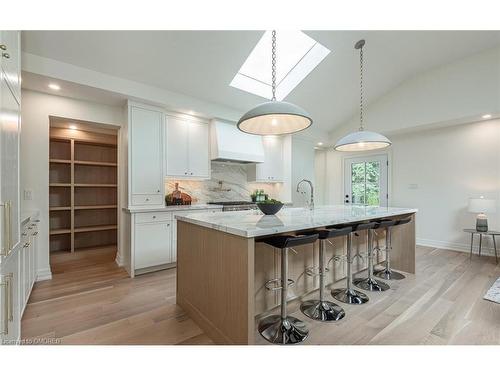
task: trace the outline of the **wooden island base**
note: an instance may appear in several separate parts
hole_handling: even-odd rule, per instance
[[[280,277],[280,256],[278,251],[267,245],[259,242],[259,238],[247,238],[178,220],[177,227],[177,302],[214,342],[221,344],[255,344],[255,325],[256,317],[264,315],[279,304],[279,291],[268,291],[265,287],[266,281]],[[318,243],[314,247],[310,245],[295,248],[297,254],[291,253],[289,257],[289,275],[296,282],[289,292],[289,300],[302,297],[318,289],[318,277],[307,276],[306,268],[318,265]],[[399,218],[411,216],[412,220],[409,224],[393,228],[391,262],[392,268],[409,273],[415,273],[415,214],[392,217]],[[328,266],[330,270],[327,280],[327,285],[345,278],[345,263],[332,261]],[[345,253],[345,239],[339,238],[326,248],[326,260]],[[360,235],[353,240],[353,252],[362,255],[366,252],[366,234],[360,231]],[[357,256],[352,266],[355,272],[365,269],[365,262]],[[385,245],[384,230],[378,231],[374,239],[382,249]],[[382,251],[378,256],[377,263],[385,260]]]

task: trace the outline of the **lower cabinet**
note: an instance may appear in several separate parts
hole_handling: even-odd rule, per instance
[[[216,212],[222,210],[220,209],[209,209],[170,211],[156,211],[131,213],[132,234],[131,249],[131,263],[129,272],[132,277],[136,275],[161,269],[175,267],[175,263],[177,259],[176,222],[175,215],[182,214],[188,214],[204,212]]]
[[[18,344],[21,334],[21,319],[27,304],[32,289],[36,279],[37,255],[38,219],[28,221],[21,227],[21,242],[12,252],[9,256],[2,260],[0,267],[0,344]]]
[[[167,222],[160,222],[142,223],[136,224],[135,231],[135,270],[167,264],[172,262],[172,238],[171,221]]]
[[[19,267],[19,252],[17,251],[13,252],[6,261],[2,263],[0,275],[0,322],[1,344],[16,344],[20,337],[20,321],[21,317],[19,299],[20,282]]]

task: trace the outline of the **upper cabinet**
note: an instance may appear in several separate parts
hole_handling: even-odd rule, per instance
[[[278,136],[264,136],[262,140],[264,148],[264,155],[265,161],[262,163],[253,164],[248,167],[248,181],[253,182],[283,182],[284,178],[283,138]]]
[[[153,107],[131,104],[129,107],[129,161],[129,205],[163,205],[164,193],[164,172],[163,161],[164,157],[163,114],[162,110],[157,110]]]
[[[20,31],[8,30],[10,31],[0,31],[0,57],[2,73],[17,101],[20,105],[21,90],[20,49]]]
[[[20,101],[15,95],[8,81],[7,74],[4,70],[5,55],[2,59],[2,64],[0,84],[0,174],[1,186],[0,191],[1,217],[0,221],[1,225],[0,232],[0,255],[7,256],[16,247],[20,240],[20,210],[19,187],[19,140],[21,121]],[[16,32],[9,32],[1,31],[2,39],[5,35],[9,35]],[[18,47],[14,47],[12,42],[9,48],[18,50]],[[4,55],[8,49],[0,50]],[[10,74],[18,76],[19,72],[11,73]],[[18,44],[18,39],[13,39],[13,43],[17,40]]]
[[[166,173],[169,177],[197,179],[208,179],[210,175],[209,140],[209,127],[207,123],[187,118],[166,115],[165,119],[166,127]]]

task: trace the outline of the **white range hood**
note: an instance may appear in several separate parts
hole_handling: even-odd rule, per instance
[[[210,132],[211,146],[211,161],[242,163],[241,164],[259,163],[264,162],[264,150],[261,136],[244,133],[238,130],[236,125],[218,120],[212,120]]]

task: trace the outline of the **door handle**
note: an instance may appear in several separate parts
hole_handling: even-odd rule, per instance
[[[8,292],[8,320],[12,322],[13,320],[13,289],[12,285],[13,273],[10,273],[6,276],[8,276],[8,287],[9,291]]]
[[[11,201],[6,201],[5,203],[1,204],[0,205],[4,207],[4,235],[5,233],[4,247],[2,243],[2,245],[0,249],[0,255],[4,255],[5,256],[9,255],[12,249],[11,248]]]
[[[3,296],[4,294],[6,302],[6,303],[0,305],[4,306],[4,310],[2,316],[2,321],[1,334],[6,335],[8,334],[9,330],[8,331],[9,325],[8,326],[9,319],[8,321],[9,316],[8,305],[9,303],[8,299],[9,291],[9,287],[8,276],[5,276],[5,281],[0,283],[0,288],[1,286],[4,290]]]

